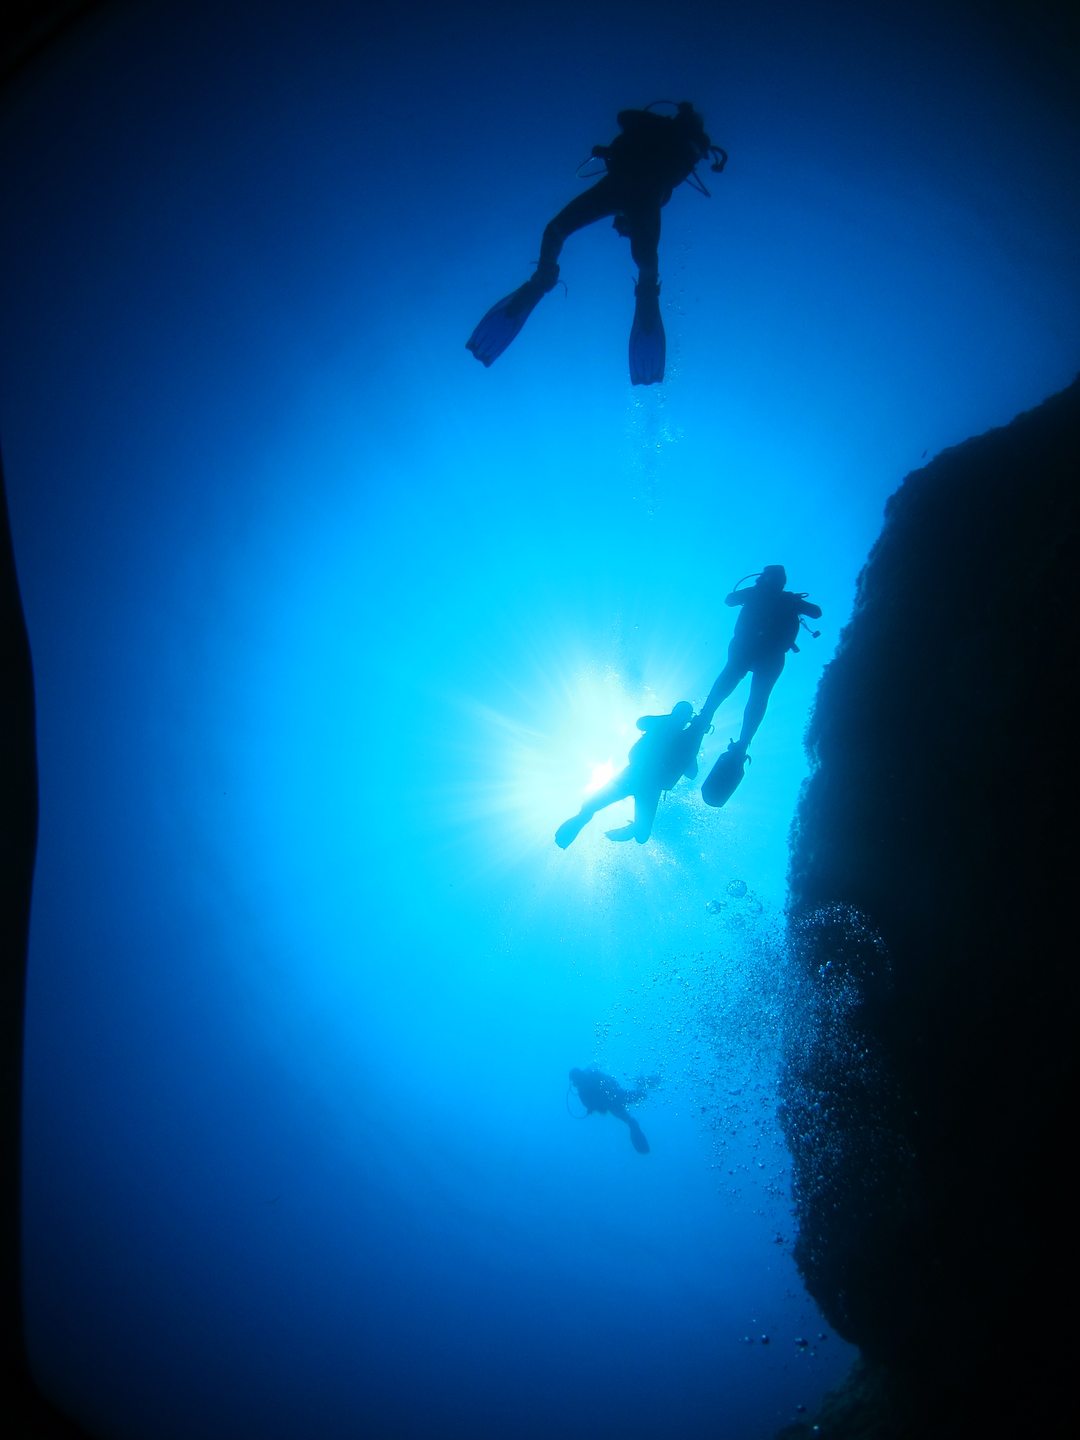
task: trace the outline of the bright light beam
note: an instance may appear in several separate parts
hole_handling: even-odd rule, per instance
[[[623,768],[630,748],[640,736],[635,721],[645,713],[666,713],[681,696],[673,685],[655,691],[651,686],[633,685],[614,666],[586,657],[567,665],[543,667],[523,689],[509,688],[506,706],[497,708],[466,697],[457,697],[459,755],[452,768],[465,779],[443,790],[439,807],[459,830],[476,830],[483,868],[511,866],[536,858],[538,850],[553,852],[552,837],[559,823],[575,812],[584,796],[595,792]],[[611,826],[629,819],[631,800],[611,807]],[[527,702],[530,724],[520,716]]]

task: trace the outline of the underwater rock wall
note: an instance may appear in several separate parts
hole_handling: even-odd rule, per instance
[[[854,613],[820,685],[807,740],[812,767],[793,827],[788,909],[798,991],[785,1045],[781,1116],[794,1159],[798,1266],[829,1322],[888,1378],[914,1433],[971,1433],[978,1416],[1044,1421],[1048,1435],[1065,1409],[1070,1370],[1055,1323],[1071,1274],[1076,996],[1075,938],[1076,666],[1080,628],[1080,573],[1077,516],[1080,475],[1079,382],[1009,425],[949,450],[906,479],[887,506],[883,530],[859,579]]]

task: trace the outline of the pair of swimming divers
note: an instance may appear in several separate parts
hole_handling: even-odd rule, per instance
[[[627,767],[608,784],[584,800],[578,813],[562,824],[555,833],[556,844],[565,849],[598,811],[631,795],[634,799],[634,818],[628,825],[605,832],[610,840],[648,840],[661,795],[684,777],[693,781],[697,773],[697,754],[717,708],[749,673],[751,686],[739,736],[716,762],[700,790],[706,803],[717,808],[725,804],[743,778],[748,747],[764,717],[770,694],[783,669],[788,650],[797,649],[796,639],[805,617],[819,618],[822,611],[802,593],[785,590],[786,573],[780,565],[767,565],[750,588],[737,588],[725,598],[728,605],[741,607],[725,666],[714,682],[700,712],[695,717],[691,703],[680,700],[668,715],[645,715],[636,722],[643,735],[630,750]]]
[[[545,227],[535,274],[485,313],[466,345],[482,364],[489,367],[514,340],[539,302],[559,282],[559,257],[565,240],[575,232],[609,215],[618,234],[628,239],[638,274],[629,349],[630,379],[635,386],[658,383],[665,377],[666,339],[660,311],[659,244],[662,210],[679,184],[687,181],[708,195],[695,169],[705,161],[719,174],[728,156],[708,138],[702,118],[688,101],[678,103],[673,114],[656,114],[654,106],[618,114],[619,134],[608,146],[593,147],[592,158],[603,163],[604,173],[597,183],[562,209]],[[748,589],[737,587],[726,598],[727,605],[741,607],[725,666],[696,717],[689,701],[679,701],[667,715],[645,715],[636,722],[643,735],[631,749],[625,770],[587,800],[556,832],[556,844],[566,849],[597,811],[632,795],[635,815],[631,823],[605,833],[610,840],[648,840],[661,795],[683,778],[696,778],[698,752],[717,708],[748,674],[753,678],[738,740],[733,740],[702,785],[702,797],[710,806],[723,806],[743,777],[748,747],[764,716],[769,698],[805,617],[818,618],[822,611],[801,592],[787,592],[784,567],[769,564]],[[627,1107],[642,1100],[656,1079],[642,1080],[630,1092],[596,1069],[573,1069],[569,1077],[587,1113],[610,1113],[627,1124],[634,1149],[647,1154],[648,1142]]]
[[[675,104],[673,114],[657,114],[654,106],[618,114],[619,134],[608,146],[595,146],[591,157],[603,163],[605,172],[595,185],[565,206],[544,228],[536,274],[485,313],[466,346],[487,367],[513,342],[540,299],[558,283],[561,247],[572,233],[611,215],[617,232],[628,239],[638,272],[629,349],[631,383],[656,384],[665,376],[666,340],[659,307],[659,242],[662,210],[679,184],[688,181],[704,191],[695,167],[708,160],[714,173],[723,171],[727,153],[713,145],[695,108],[686,101]],[[632,794],[636,803],[633,823],[606,833],[611,840],[648,840],[660,795],[684,777],[696,778],[698,750],[716,708],[748,673],[753,677],[740,735],[717,762],[701,789],[704,800],[715,807],[724,804],[743,777],[748,744],[759,726],[788,650],[793,649],[802,617],[819,617],[822,611],[801,593],[788,592],[782,566],[766,566],[751,590],[734,589],[725,603],[742,608],[726,664],[698,717],[683,700],[667,716],[644,716],[637,722],[644,735],[631,750],[626,768],[558,829],[555,841],[565,849],[597,811]]]

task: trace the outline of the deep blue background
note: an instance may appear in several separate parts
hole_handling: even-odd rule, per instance
[[[1074,377],[1079,316],[1075,55],[1048,6],[972,19],[965,8],[765,5],[469,5],[362,18],[351,4],[115,4],[9,95],[0,124],[0,428],[38,691],[42,811],[28,1010],[25,1165],[27,1321],[33,1368],[49,1394],[105,1435],[192,1436],[767,1436],[842,1374],[851,1355],[815,1313],[792,1265],[787,1160],[773,1117],[787,832],[804,769],[801,732],[890,491],[926,457],[1033,404]],[[740,576],[777,560],[825,608],[822,637],[788,660],[739,795],[720,813],[684,787],[663,805],[650,846],[609,846],[597,822],[564,854],[550,840],[599,765],[622,763],[638,713],[704,697],[731,637],[723,596]],[[626,106],[691,97],[732,159],[708,201],[683,187],[665,210],[661,260],[670,367],[663,387],[632,390],[625,369],[634,277],[627,246],[604,224],[569,241],[560,286],[490,372],[462,348],[482,311],[529,275],[545,220],[580,188],[574,169]],[[616,1122],[567,1113],[565,1072],[594,1060],[621,1077],[663,1074],[640,1114],[654,1153],[639,1158]],[[935,651],[928,645],[925,693],[910,696],[912,728],[934,724]],[[744,691],[720,710],[707,759],[735,733]]]

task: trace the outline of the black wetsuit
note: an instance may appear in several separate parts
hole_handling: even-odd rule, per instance
[[[719,704],[728,697],[747,674],[752,673],[751,691],[745,708],[739,741],[741,748],[748,746],[763,719],[771,692],[784,667],[786,654],[794,645],[799,629],[801,616],[820,618],[821,608],[801,594],[759,584],[744,590],[737,590],[726,596],[726,605],[742,607],[729,648],[727,663],[713,685],[701,713],[708,724]]]
[[[628,752],[628,771],[640,785],[656,788],[661,791],[671,789],[693,764],[700,738],[687,727],[687,722],[671,714],[641,716],[636,723],[643,733]]]
[[[649,838],[662,793],[673,787],[682,776],[693,778],[697,772],[696,754],[701,742],[702,728],[694,728],[678,714],[640,716],[636,726],[644,733],[629,751],[627,766],[606,785],[585,800],[576,816],[565,822],[556,833],[556,842],[565,848],[597,812],[629,796],[634,797],[634,819],[631,824],[606,833],[610,839],[644,842]],[[689,702],[679,702],[690,712]]]
[[[546,227],[541,244],[540,265],[554,265],[568,236],[606,216],[615,216],[615,229],[630,240],[632,257],[642,275],[655,280],[659,270],[658,251],[661,227],[661,209],[669,201],[675,187],[687,179],[708,149],[708,137],[691,130],[679,116],[665,116],[642,110],[625,110],[617,116],[621,132],[608,147],[598,147],[593,153],[604,159],[608,172],[591,188],[570,202]]]

